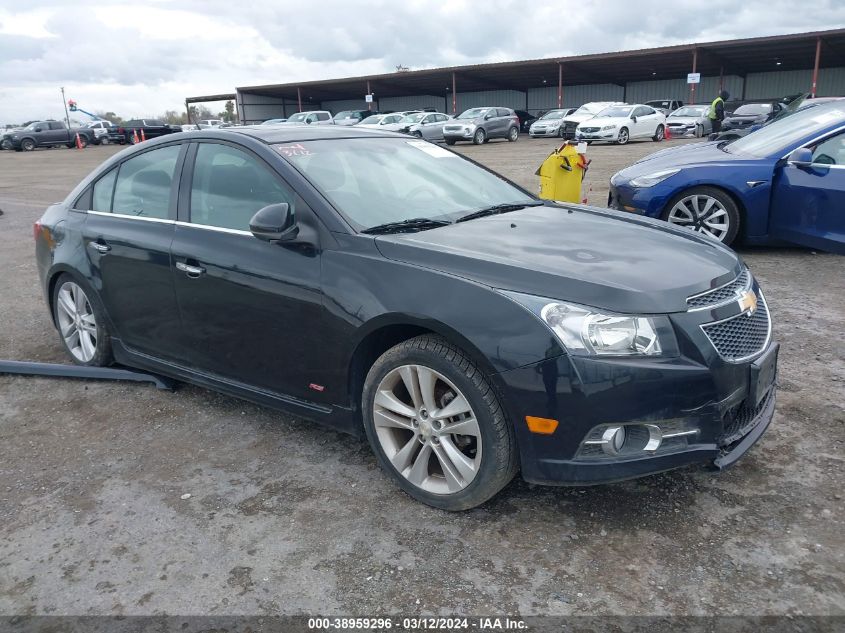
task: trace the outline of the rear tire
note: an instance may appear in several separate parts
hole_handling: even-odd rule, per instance
[[[659,125],[656,130],[655,134],[652,138],[654,142],[659,142],[663,140],[665,135],[665,130],[663,125]]]
[[[475,133],[473,137],[473,144],[478,145],[487,142],[487,135],[483,128],[479,128]]]
[[[509,483],[518,470],[516,441],[513,427],[507,418],[491,384],[481,370],[466,354],[439,336],[424,335],[400,343],[383,354],[373,365],[368,373],[362,395],[362,408],[365,431],[380,465],[406,493],[419,501],[444,510],[457,511],[476,507],[491,498]],[[437,417],[448,409],[446,416]],[[415,395],[407,387],[410,383]]]
[[[54,322],[59,332],[60,338],[67,353],[76,364],[90,366],[107,366],[112,364],[113,359],[110,334],[106,324],[104,310],[94,292],[85,287],[69,274],[61,274],[54,284],[52,300]]]
[[[510,129],[507,137],[509,142],[513,142],[517,141],[519,135],[519,131],[517,127],[513,125]]]

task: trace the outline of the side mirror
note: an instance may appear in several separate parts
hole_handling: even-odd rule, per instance
[[[249,227],[254,236],[265,241],[291,241],[298,235],[299,229],[296,223],[294,215],[288,203],[279,203],[266,206],[258,211],[250,220]]]
[[[812,165],[813,152],[808,148],[802,147],[796,149],[788,155],[787,163],[800,168],[804,167],[808,167]]]
[[[493,118],[493,115],[489,113],[487,114],[486,114],[484,118],[485,120],[489,120]]]
[[[632,122],[636,123],[637,121],[637,117],[635,115],[631,115],[631,118]]]
[[[33,130],[37,133],[43,132],[43,128],[41,127],[37,127]]]

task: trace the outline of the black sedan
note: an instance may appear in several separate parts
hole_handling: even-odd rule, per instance
[[[772,120],[785,108],[783,104],[777,102],[773,103],[751,103],[742,105],[723,120],[720,138],[730,138],[733,133],[738,137],[746,133],[751,129],[756,129]]]
[[[725,468],[744,454],[766,429],[773,415],[777,345],[772,342],[769,312],[756,281],[735,253],[714,240],[668,224],[613,211],[543,202],[496,174],[436,144],[391,133],[335,127],[284,128],[263,126],[170,135],[116,154],[78,185],[65,201],[49,207],[35,227],[37,263],[47,303],[65,349],[76,363],[90,365],[120,364],[153,371],[296,414],[369,439],[381,465],[410,496],[450,511],[473,507],[496,495],[519,470],[529,482],[578,485],[625,479],[699,462]]]

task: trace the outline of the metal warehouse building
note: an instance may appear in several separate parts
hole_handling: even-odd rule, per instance
[[[818,32],[671,46],[631,51],[410,71],[350,78],[236,88],[237,109],[242,122],[251,123],[287,116],[302,110],[324,109],[333,112],[350,109],[393,111],[431,107],[443,112],[458,113],[467,108],[484,105],[496,105],[537,112],[557,107],[574,107],[590,101],[613,101],[640,102],[655,99],[680,99],[689,103],[710,102],[721,87],[730,91],[732,99],[751,100],[777,99],[790,94],[809,92],[819,96],[845,96],[845,28]],[[687,84],[688,73],[700,73],[700,84]],[[211,101],[211,97],[193,97],[188,102]],[[369,104],[364,95],[373,95]]]

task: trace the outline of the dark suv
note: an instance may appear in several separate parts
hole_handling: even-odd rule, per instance
[[[485,143],[492,138],[506,138],[510,141],[516,141],[519,135],[520,121],[515,111],[509,108],[493,107],[478,107],[466,110],[453,121],[443,127],[444,140],[447,144],[452,145],[458,141],[471,141],[475,144]]]

